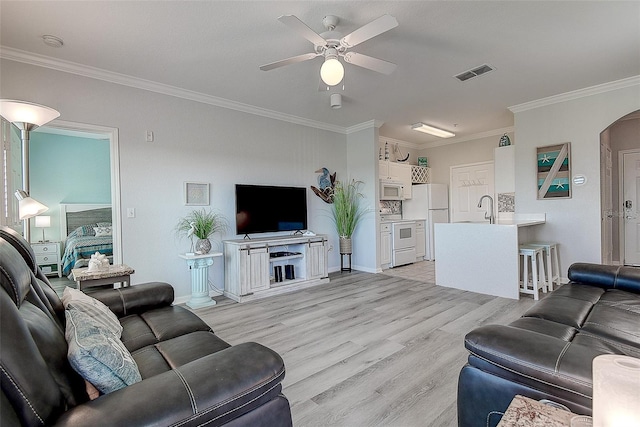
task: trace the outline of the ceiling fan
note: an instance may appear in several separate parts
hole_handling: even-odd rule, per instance
[[[322,22],[327,31],[319,35],[294,15],[283,15],[277,19],[314,44],[314,52],[300,55],[260,66],[260,70],[267,71],[287,65],[313,59],[320,56],[324,56],[324,62],[320,71],[321,80],[328,86],[334,86],[340,83],[344,77],[344,67],[338,58],[342,58],[345,62],[384,74],[390,74],[396,69],[396,64],[369,56],[350,51],[348,50],[361,43],[398,26],[397,20],[392,16],[386,14],[345,36],[335,30],[339,21],[338,17],[331,15],[325,16]]]

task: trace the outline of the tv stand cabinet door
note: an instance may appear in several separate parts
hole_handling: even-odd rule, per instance
[[[308,244],[306,256],[307,279],[321,278],[328,277],[328,253],[325,240],[320,242],[311,242]]]
[[[256,291],[264,290],[270,288],[269,254],[267,248],[253,248],[246,251],[242,251],[241,257],[245,258],[240,262],[244,273],[241,287],[242,295],[250,294]]]

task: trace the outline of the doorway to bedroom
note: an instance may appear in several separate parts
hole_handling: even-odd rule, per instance
[[[61,242],[61,254],[63,254],[69,233],[73,231],[68,229],[68,211],[102,212],[98,222],[111,223],[112,264],[122,263],[119,169],[118,140],[118,129],[85,124],[61,121],[55,121],[39,129],[31,133],[30,156],[30,171],[32,193],[41,195],[42,202],[49,207],[50,227],[44,230],[48,240]],[[40,236],[43,230],[35,228],[32,232],[34,236]],[[105,218],[103,213],[107,208],[110,213]],[[92,218],[87,225],[96,225]],[[76,268],[84,265],[75,265],[76,260],[71,260]]]

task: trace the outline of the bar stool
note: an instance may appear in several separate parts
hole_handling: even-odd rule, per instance
[[[544,250],[544,264],[547,281],[547,288],[549,291],[553,290],[553,283],[556,282],[556,287],[561,286],[560,276],[560,272],[558,256],[557,243],[553,242],[531,242],[526,245],[537,247],[542,247]]]
[[[522,281],[520,283],[520,292],[533,295],[535,300],[539,300],[539,289],[546,293],[547,292],[546,279],[544,268],[540,269],[539,267],[543,261],[543,257],[544,249],[541,247],[535,247],[524,244],[519,246],[519,255],[523,257]],[[531,268],[531,274],[532,278],[531,283],[531,287],[529,287],[529,265]]]

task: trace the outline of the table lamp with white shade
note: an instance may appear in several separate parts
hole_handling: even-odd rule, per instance
[[[593,361],[593,427],[625,427],[640,426],[640,359],[623,355],[610,354],[597,356]]]
[[[42,215],[40,216],[36,216],[35,219],[35,227],[38,228],[42,228],[42,240],[39,242],[47,242],[49,241],[45,239],[45,230],[43,229],[51,227],[51,217]]]

